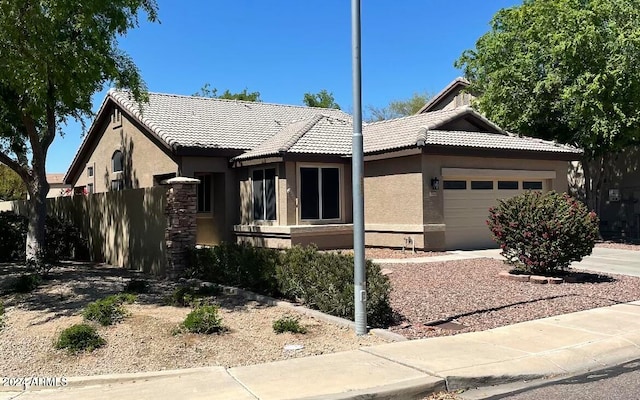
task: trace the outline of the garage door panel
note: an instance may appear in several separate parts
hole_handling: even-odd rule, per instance
[[[493,190],[481,189],[471,189],[471,181],[479,179],[468,177],[460,177],[455,180],[467,180],[467,189],[443,189],[444,211],[444,217],[446,226],[445,235],[447,249],[469,249],[498,247],[491,237],[491,234],[486,222],[489,217],[489,209],[498,205],[500,199],[507,199],[523,193],[522,179],[518,180],[518,189],[498,189],[498,177],[494,178]]]

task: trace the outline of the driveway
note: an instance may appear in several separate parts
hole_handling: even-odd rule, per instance
[[[595,247],[591,255],[585,258],[580,262],[576,262],[571,265],[572,268],[589,270],[597,272],[619,274],[640,277],[640,251],[635,251]]]

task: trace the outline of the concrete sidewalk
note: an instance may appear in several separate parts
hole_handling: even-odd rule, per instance
[[[434,338],[393,343],[363,348],[359,350],[235,368],[214,367],[152,373],[104,376],[70,379],[67,387],[41,390],[31,388],[23,392],[0,392],[0,399],[66,399],[79,398],[102,399],[289,399],[392,399],[414,398],[437,391],[489,385],[554,376],[571,375],[615,365],[640,358],[640,302],[633,302],[516,324],[486,331]]]

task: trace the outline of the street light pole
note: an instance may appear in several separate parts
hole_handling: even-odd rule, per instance
[[[364,251],[364,208],[363,175],[364,166],[363,155],[361,78],[361,51],[360,0],[352,0],[352,61],[353,83],[353,122],[352,155],[353,222],[354,242],[354,302],[356,335],[367,335],[366,310],[366,277]]]

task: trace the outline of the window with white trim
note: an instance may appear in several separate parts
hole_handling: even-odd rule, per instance
[[[263,220],[272,221],[276,220],[276,173],[275,168],[269,168],[265,169],[259,169],[253,170],[252,175],[253,203],[253,219],[257,221]]]
[[[336,167],[300,167],[300,194],[301,220],[331,220],[340,219],[340,194],[341,190],[340,177],[340,169]]]

